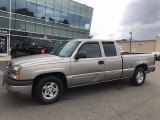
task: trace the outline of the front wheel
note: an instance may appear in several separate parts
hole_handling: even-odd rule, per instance
[[[44,104],[48,104],[53,103],[59,100],[63,93],[63,87],[64,89],[62,81],[58,78],[53,76],[48,76],[43,78],[42,78],[35,87],[35,89],[34,94],[40,103]]]
[[[136,86],[140,86],[143,85],[144,81],[145,83],[146,74],[144,69],[143,68],[139,68],[137,69],[136,69],[133,76],[130,80],[132,84]]]

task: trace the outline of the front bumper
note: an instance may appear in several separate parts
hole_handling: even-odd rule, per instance
[[[16,81],[16,80],[10,78],[5,74],[3,78],[3,85],[1,85],[9,91],[7,92],[11,92],[10,93],[22,96],[26,96],[27,97],[31,96],[32,90],[33,80],[20,80]]]

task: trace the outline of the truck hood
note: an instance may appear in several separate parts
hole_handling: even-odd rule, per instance
[[[18,65],[25,66],[36,65],[48,63],[52,63],[59,62],[65,59],[62,57],[52,55],[48,54],[40,54],[38,55],[34,55],[22,57],[16,58],[11,60],[12,65]]]

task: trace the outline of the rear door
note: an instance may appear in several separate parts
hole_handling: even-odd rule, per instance
[[[104,80],[104,58],[102,56],[100,47],[99,42],[84,42],[80,48],[79,48],[78,52],[80,53],[82,52],[86,54],[87,56],[87,58],[83,58],[78,60],[73,59],[72,61],[71,59],[71,68],[72,82],[72,86],[83,85],[81,84],[86,84],[94,82],[98,82]]]
[[[117,51],[120,49],[116,49],[115,44],[115,42],[102,42],[102,45],[104,49],[105,61],[105,79],[108,80],[118,79],[121,78],[122,72],[122,60],[121,55],[119,55]]]

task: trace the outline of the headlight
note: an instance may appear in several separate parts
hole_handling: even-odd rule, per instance
[[[13,66],[13,70],[12,68],[13,72],[12,70],[13,73],[11,77],[16,80],[20,80],[20,71],[22,67],[20,66]]]

